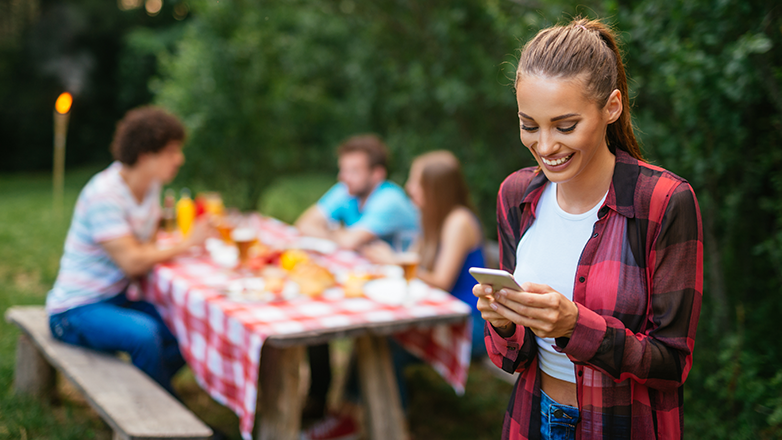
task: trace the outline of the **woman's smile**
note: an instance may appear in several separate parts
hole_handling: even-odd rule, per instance
[[[553,169],[558,169],[564,168],[560,166],[568,162],[573,157],[574,153],[570,154],[556,159],[548,159],[545,157],[541,156],[541,160],[547,167]]]

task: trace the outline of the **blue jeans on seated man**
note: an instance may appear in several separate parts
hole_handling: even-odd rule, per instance
[[[560,404],[550,398],[546,393],[541,390],[541,440],[575,440],[576,425],[579,420],[579,409],[572,406]]]
[[[182,357],[175,337],[167,327],[153,305],[144,301],[129,301],[123,291],[111,299],[74,308],[50,317],[50,327],[54,337],[64,342],[101,351],[112,352],[123,351],[129,353],[133,364],[148,375],[169,392],[176,396],[171,385],[171,378],[186,363]]]

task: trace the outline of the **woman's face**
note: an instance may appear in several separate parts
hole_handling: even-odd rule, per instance
[[[419,208],[423,207],[425,202],[424,197],[423,189],[421,185],[422,165],[418,162],[414,162],[411,167],[410,173],[407,181],[405,185],[405,189],[413,203]]]
[[[581,81],[574,79],[556,79],[532,76],[521,77],[517,85],[517,101],[519,113],[521,141],[530,151],[549,180],[561,184],[572,182],[587,182],[593,178],[597,178],[607,165],[613,164],[614,157],[608,149],[605,139],[606,128],[608,124],[617,120],[622,110],[621,97],[616,89],[612,94],[604,107],[600,109],[596,103],[585,95]]]

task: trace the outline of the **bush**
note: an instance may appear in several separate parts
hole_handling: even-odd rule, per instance
[[[316,202],[335,182],[335,175],[304,174],[280,178],[271,184],[264,192],[258,203],[257,209],[261,213],[292,224],[304,210]]]

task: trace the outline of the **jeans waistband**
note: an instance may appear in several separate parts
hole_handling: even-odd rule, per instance
[[[575,428],[576,425],[579,419],[579,409],[575,407],[558,403],[552,399],[541,389],[541,413],[543,417],[547,417],[549,425],[566,425]]]

